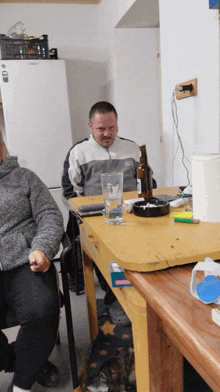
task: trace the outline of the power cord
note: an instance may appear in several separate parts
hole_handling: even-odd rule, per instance
[[[191,84],[187,84],[189,85],[184,85],[180,86],[175,89],[177,91],[192,91],[193,89],[193,85]]]
[[[180,86],[177,88],[175,88],[172,94],[171,101],[171,110],[173,118],[173,141],[174,139],[175,133],[175,131],[178,139],[177,146],[175,154],[174,153],[174,141],[173,143],[173,149],[172,170],[172,184],[173,186],[174,176],[174,162],[176,158],[179,146],[180,145],[182,152],[182,163],[187,173],[187,178],[188,182],[187,186],[189,186],[190,185],[189,172],[188,168],[185,163],[185,160],[191,163],[187,158],[186,158],[182,141],[179,133],[178,126],[178,117],[176,100],[175,95],[176,91],[179,91],[188,90],[192,91],[193,87],[191,83],[190,85]]]

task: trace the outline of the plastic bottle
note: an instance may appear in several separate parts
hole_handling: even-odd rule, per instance
[[[23,22],[18,22],[12,26],[7,32],[7,36],[11,38],[16,39],[21,38],[19,39],[25,38],[28,36],[25,34],[26,28]]]
[[[152,172],[150,167],[148,164],[146,149],[146,145],[142,144],[140,147],[141,152],[140,163],[139,167],[137,169],[137,187],[138,197],[142,197],[146,199],[148,199],[152,198]]]

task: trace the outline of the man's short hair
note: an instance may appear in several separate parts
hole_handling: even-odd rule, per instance
[[[111,103],[104,101],[100,101],[93,105],[91,109],[90,108],[89,117],[90,122],[92,122],[92,120],[96,113],[100,113],[104,114],[105,113],[114,112],[117,119],[117,112],[115,108]]]

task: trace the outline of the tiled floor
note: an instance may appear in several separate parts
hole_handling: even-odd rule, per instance
[[[32,388],[33,392],[44,392],[48,391],[53,392],[72,392],[73,390],[70,372],[70,368],[68,346],[66,326],[64,309],[62,307],[61,314],[61,318],[59,331],[60,333],[61,345],[55,347],[49,359],[60,369],[60,380],[59,385],[55,388],[45,388],[36,383]],[[79,374],[90,346],[90,341],[88,331],[86,304],[85,294],[78,296],[74,293],[70,291],[73,319],[76,348],[77,361]],[[4,374],[0,373],[0,392],[7,392],[7,389],[12,379],[13,375],[12,373],[8,373]],[[7,336],[10,342],[15,339],[18,329],[17,327],[9,329],[3,331]],[[96,292],[97,298],[103,298],[103,293],[99,285],[96,280]],[[60,270],[57,262],[56,266],[58,271]]]

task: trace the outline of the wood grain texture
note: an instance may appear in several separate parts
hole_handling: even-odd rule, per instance
[[[137,390],[139,392],[149,392],[149,372],[148,349],[148,336],[147,325],[146,306],[145,301],[133,287],[124,287],[122,288],[112,288],[113,291],[132,323],[132,328],[134,347],[136,372]],[[94,282],[92,271],[92,261],[94,261],[105,278],[109,285],[111,285],[109,269],[109,264],[112,259],[112,252],[99,244],[95,241],[93,241],[93,233],[91,236],[88,228],[84,223],[80,225],[80,235],[83,252],[84,267],[85,273],[85,285],[88,311],[90,335],[92,342],[97,334],[97,316],[95,311],[96,307],[95,297]]]
[[[164,269],[173,266],[186,264],[202,260],[207,256],[216,259],[220,259],[220,223],[200,222],[198,225],[182,223],[177,223],[168,215],[154,218],[138,217],[131,213],[124,212],[124,223],[120,225],[106,225],[104,216],[88,217],[83,218],[83,222],[93,236],[102,252],[109,250],[112,252],[112,260],[116,261],[121,267],[127,269],[135,271],[152,271]],[[75,198],[68,200],[71,207],[76,211],[80,205],[104,202],[101,194],[100,196],[94,196]],[[177,194],[177,188],[168,188],[154,190],[155,195],[159,193],[172,194]],[[128,199],[137,197],[137,192],[128,192],[124,194],[124,199]],[[180,208],[174,210],[181,210]]]
[[[150,306],[148,304],[147,307],[148,333],[149,347],[149,357],[150,391],[155,392],[168,392],[172,391],[179,392],[183,392],[183,356],[173,342],[164,331],[162,327],[162,321]]]
[[[180,352],[188,359],[215,392],[220,392],[220,350],[219,327],[211,321],[211,306],[205,305],[191,296],[189,290],[192,265],[181,267],[174,267],[179,265],[196,262],[209,256],[215,259],[220,258],[220,225],[206,222],[195,225],[176,223],[168,216],[153,218],[141,218],[132,214],[124,213],[124,224],[113,226],[105,224],[105,216],[84,217],[80,226],[81,245],[83,249],[85,266],[88,272],[86,273],[87,299],[90,310],[89,315],[89,322],[91,335],[96,335],[95,299],[94,284],[91,267],[92,258],[110,285],[109,263],[113,260],[126,270],[126,277],[133,283],[134,287],[112,289],[133,324],[132,326],[135,354],[137,385],[138,392],[164,392],[164,379],[170,364],[172,369],[167,376],[167,392],[173,390],[180,392],[182,388],[182,357]],[[80,205],[104,202],[102,195],[69,199],[69,204],[76,213]],[[154,354],[161,365],[161,371],[157,381],[155,368],[151,372]],[[162,193],[174,195],[178,192],[177,188],[157,189],[154,194]],[[124,199],[137,198],[137,192],[124,192]],[[157,341],[157,349],[151,346],[151,340],[148,336],[153,336]],[[155,328],[155,322],[161,324],[161,329]],[[162,366],[163,359],[169,363]],[[134,271],[149,271],[142,273]],[[152,321],[155,316],[156,322]]]
[[[183,354],[192,364],[214,391],[220,392],[220,328],[211,320],[211,308],[217,305],[205,305],[190,295],[189,287],[193,265],[182,267],[176,267],[163,271],[156,271],[152,273],[140,273],[129,271],[125,271],[125,275],[132,283],[136,289],[162,320],[162,328]]]
[[[88,319],[92,321],[89,324],[89,331],[92,344],[93,343],[98,334],[98,325],[97,312],[96,305],[95,290],[94,281],[93,268],[92,263],[90,258],[84,250],[82,249],[83,254],[84,270],[84,276],[86,295],[87,305]]]

